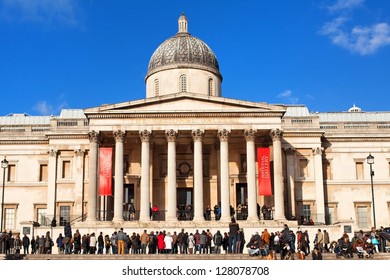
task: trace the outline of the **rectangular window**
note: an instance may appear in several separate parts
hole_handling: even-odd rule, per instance
[[[42,164],[40,165],[39,176],[39,181],[42,182],[47,182],[48,180],[48,165],[46,164]]]
[[[329,225],[333,225],[334,223],[335,212],[335,208],[333,207],[327,207],[325,208],[326,214],[326,224]]]
[[[302,205],[301,205],[300,209],[301,223],[302,224],[309,224],[309,223],[311,219],[311,214],[310,205],[304,205],[306,204]]]
[[[16,165],[12,164],[11,164],[9,165],[8,166],[8,172],[7,176],[8,174],[7,181],[10,182],[15,182],[16,178]]]
[[[299,174],[300,178],[307,178],[308,176],[308,160],[306,159],[299,159],[299,169],[300,167]]]
[[[66,222],[70,222],[70,211],[71,207],[69,206],[60,206],[60,226],[64,226]]]
[[[6,230],[11,230],[15,229],[15,219],[16,209],[14,208],[4,208],[5,211],[4,212],[5,215],[4,220],[5,220],[4,225]]]
[[[71,178],[71,162],[69,161],[63,161],[62,164],[62,177],[63,179],[67,179]]]
[[[364,206],[358,206],[357,209],[357,218],[358,226],[360,229],[364,228],[368,228],[368,207]]]
[[[241,154],[240,157],[240,173],[246,173],[247,171],[247,159],[246,154]]]
[[[364,179],[363,174],[363,162],[356,162],[356,179],[358,180],[362,180]]]
[[[46,216],[47,209],[45,208],[38,208],[37,211],[37,221],[40,225],[44,226],[48,226],[50,224]]]

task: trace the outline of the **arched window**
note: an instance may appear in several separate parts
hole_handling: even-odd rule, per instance
[[[157,79],[155,79],[154,84],[154,88],[155,96],[159,96],[159,80]]]
[[[213,80],[211,77],[208,81],[208,95],[211,96],[213,95]]]
[[[180,78],[180,92],[187,92],[187,79],[186,75],[181,75]]]

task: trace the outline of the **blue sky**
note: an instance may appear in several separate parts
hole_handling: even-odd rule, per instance
[[[166,39],[176,34],[178,17],[184,12],[189,22],[189,32],[207,43],[217,56],[223,78],[222,97],[274,104],[306,104],[310,111],[327,112],[347,111],[354,103],[365,111],[390,111],[390,1],[384,0],[249,0],[245,1],[221,0],[114,0],[0,0],[0,115],[15,113],[26,113],[32,115],[58,115],[62,108],[79,109],[145,98],[145,86],[144,79],[150,57],[156,48]]]

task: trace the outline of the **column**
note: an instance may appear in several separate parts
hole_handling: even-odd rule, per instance
[[[88,208],[87,217],[86,221],[96,221],[97,189],[97,179],[98,157],[98,143],[100,139],[100,135],[99,132],[93,131],[88,134],[90,142],[89,159],[89,177],[88,182],[89,180],[88,193]]]
[[[140,138],[142,143],[141,146],[141,172],[140,209],[140,216],[139,221],[150,221],[150,145],[151,131],[144,130],[139,132]]]
[[[203,166],[202,141],[204,133],[204,130],[197,129],[197,130],[192,131],[192,136],[194,143],[194,216],[193,221],[204,221],[204,217],[203,214],[204,210],[203,193]]]
[[[176,212],[177,206],[177,200],[176,177],[176,139],[178,132],[172,129],[166,131],[166,137],[168,144],[168,157],[167,161],[168,185],[167,197],[166,204],[167,212],[166,221],[172,221],[177,220]]]
[[[114,195],[115,195],[114,200],[114,212],[113,221],[124,221],[123,214],[123,201],[124,203],[123,195],[123,186],[124,182],[123,169],[123,145],[125,134],[125,132],[118,130],[113,132],[116,144],[115,145],[115,181],[114,186],[115,184]]]
[[[293,148],[287,148],[286,150],[285,148],[286,158],[286,165],[287,171],[286,169],[287,175],[286,173],[287,179],[287,188],[288,194],[287,192],[288,202],[288,213],[290,213],[291,217],[295,217],[296,218],[295,187],[295,172],[294,170],[295,166],[294,161],[294,157],[295,149]]]
[[[255,154],[255,135],[256,131],[252,129],[245,129],[244,134],[246,141],[246,148],[247,154],[246,158],[247,162],[247,184],[248,202],[247,200],[248,206],[248,216],[247,221],[258,221],[257,210],[257,200],[256,181],[256,177]]]
[[[53,149],[52,149],[48,151],[49,156],[48,167],[48,180],[47,201],[47,215],[50,220],[51,220],[55,217],[56,213],[56,191],[57,169],[57,159],[58,151]]]
[[[228,146],[228,141],[230,134],[230,130],[224,129],[218,131],[218,135],[220,142],[220,173],[221,185],[220,183],[221,189],[221,222],[228,222],[231,220],[230,211],[230,185],[229,178],[230,180],[229,171],[229,162],[228,155],[229,151]]]
[[[82,213],[83,215],[83,201],[84,179],[84,159],[85,151],[82,149],[75,149],[74,152],[76,157],[75,172],[75,194],[76,202],[75,200],[76,213]]]
[[[325,224],[325,214],[324,193],[323,178],[322,157],[322,149],[319,147],[313,149],[314,159],[315,182],[316,192],[316,209],[317,215],[316,222],[321,223]]]
[[[273,143],[273,153],[274,175],[274,195],[275,207],[274,220],[285,220],[284,207],[284,189],[283,178],[282,161],[282,157],[281,140],[283,132],[279,129],[275,129],[271,131],[271,135]]]

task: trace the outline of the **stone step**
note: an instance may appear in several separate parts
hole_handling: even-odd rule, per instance
[[[99,255],[97,254],[92,255],[90,254],[80,254],[76,255],[72,254],[32,254],[15,256],[17,255],[6,255],[0,255],[0,259],[13,259],[36,260],[133,260],[183,260],[246,260],[261,259],[258,257],[252,257],[247,254],[191,254],[141,254],[126,254],[122,255],[106,254]],[[378,253],[368,260],[390,260],[390,253]],[[344,258],[337,258],[335,254],[327,253],[323,253],[323,260],[344,260]],[[354,255],[353,260],[363,260]],[[311,260],[311,255],[307,255],[306,260]],[[280,259],[280,255],[277,253],[277,259]]]

